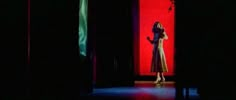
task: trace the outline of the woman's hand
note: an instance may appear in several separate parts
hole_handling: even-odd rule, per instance
[[[161,38],[167,40],[168,38],[167,34],[164,32],[163,33],[163,37]]]
[[[165,32],[164,39],[167,40],[168,38],[168,37]]]
[[[153,41],[149,38],[151,37],[147,37],[147,39],[152,45],[153,43]]]
[[[147,40],[150,40],[150,37],[148,35]]]

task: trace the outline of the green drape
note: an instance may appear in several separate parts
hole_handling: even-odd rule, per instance
[[[79,41],[80,53],[81,55],[86,56],[86,50],[87,34],[87,8],[88,0],[80,0],[79,13],[79,38],[78,43]]]

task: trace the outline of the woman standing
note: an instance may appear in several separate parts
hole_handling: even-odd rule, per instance
[[[153,44],[153,51],[151,67],[151,72],[156,72],[157,75],[156,80],[154,83],[158,83],[162,81],[165,81],[165,76],[164,78],[163,72],[167,72],[168,70],[167,66],[164,52],[163,47],[163,41],[164,39],[168,39],[168,37],[165,32],[163,27],[160,22],[155,22],[153,26],[152,31],[154,33],[154,37],[152,41],[149,36],[148,38],[147,36],[147,40],[152,44]]]

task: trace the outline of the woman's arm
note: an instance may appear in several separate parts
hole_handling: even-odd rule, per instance
[[[167,34],[165,33],[167,32],[163,32],[164,36],[163,39],[167,40],[168,38]]]
[[[147,37],[147,39],[152,45],[154,41],[149,38],[151,37]]]

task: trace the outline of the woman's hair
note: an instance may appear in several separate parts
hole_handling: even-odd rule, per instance
[[[162,38],[163,35],[164,37],[164,32],[163,34],[164,30],[164,29],[161,23],[157,21],[156,21],[153,26],[152,31],[155,33],[160,33]],[[158,27],[159,24],[160,27]]]
[[[153,26],[153,32],[157,27],[157,26],[159,23],[160,22],[156,21]]]
[[[157,30],[157,26],[159,22],[155,22],[152,28],[152,32],[155,33],[157,33],[158,29]]]

